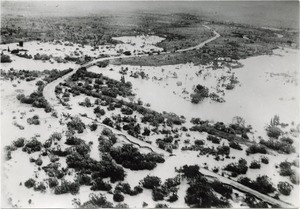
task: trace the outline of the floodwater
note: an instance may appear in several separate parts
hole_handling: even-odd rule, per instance
[[[204,68],[192,64],[188,64],[172,66],[150,67],[143,67],[145,73],[156,74],[157,80],[151,78],[147,80],[139,78],[135,79],[129,76],[130,72],[125,77],[126,81],[132,82],[136,98],[140,98],[145,103],[151,104],[151,108],[160,112],[164,111],[173,112],[179,115],[183,115],[188,119],[193,117],[197,117],[214,121],[221,121],[229,124],[234,116],[240,116],[244,118],[247,124],[251,125],[256,130],[258,135],[265,136],[264,128],[269,123],[271,118],[276,114],[280,116],[281,122],[288,123],[299,123],[299,92],[297,84],[299,60],[298,61],[299,52],[295,50],[286,49],[284,50],[274,50],[275,55],[270,55],[253,57],[240,61],[244,66],[241,68],[231,70],[238,79],[239,83],[233,90],[225,91],[224,99],[226,103],[218,103],[207,99],[198,104],[192,104],[188,99],[193,87],[198,84],[212,84],[209,88],[213,91],[213,83],[203,80],[200,75],[198,78],[195,73]],[[109,66],[106,68],[100,69],[95,66],[88,69],[91,71],[102,73],[106,75],[119,80],[121,76],[118,72],[121,66]],[[210,77],[217,78],[221,75],[226,75],[225,69],[219,69],[211,72]],[[136,67],[128,66],[128,72],[140,70],[141,67]],[[166,79],[171,77],[170,72],[176,72],[176,78],[172,81]],[[186,89],[188,93],[182,94],[181,89]],[[182,81],[182,86],[177,86],[177,81]],[[108,71],[111,67],[115,71]]]

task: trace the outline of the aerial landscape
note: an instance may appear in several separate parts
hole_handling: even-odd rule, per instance
[[[299,150],[300,123],[299,54],[299,1],[293,1],[188,1],[167,2],[163,1],[1,1],[1,65],[0,69],[1,115],[1,208],[212,208],[293,208],[300,207]]]

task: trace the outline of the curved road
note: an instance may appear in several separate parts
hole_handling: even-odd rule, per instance
[[[294,206],[288,203],[273,198],[267,195],[262,194],[257,191],[243,185],[237,182],[217,174],[209,170],[203,168],[199,171],[203,174],[217,179],[221,182],[229,185],[243,192],[248,193],[256,197],[273,205],[276,205],[283,208],[294,208]],[[43,94],[45,98],[53,108],[60,106],[60,102],[55,93],[55,87],[61,82],[69,78],[77,71],[73,69],[73,71],[67,74],[48,84],[44,87]],[[169,153],[154,146],[131,136],[125,134],[115,129],[108,127],[114,131],[118,135],[122,135],[128,141],[137,145],[142,148],[148,148],[153,151],[166,155],[169,155]],[[220,34],[215,31],[212,32],[216,35],[215,36],[201,43],[196,46],[184,49],[177,50],[179,53],[192,50],[201,48],[206,44],[220,37]],[[132,57],[136,57],[139,55],[133,55],[131,56],[124,56],[108,57],[96,59],[85,64],[81,65],[81,67],[85,67],[87,68],[92,66],[98,62],[112,59]],[[207,29],[212,30],[209,26],[204,25]],[[148,56],[147,54],[142,56]],[[92,120],[94,119],[88,118]],[[164,52],[167,53],[169,52]]]

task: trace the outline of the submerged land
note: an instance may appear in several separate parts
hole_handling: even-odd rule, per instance
[[[300,131],[299,110],[299,31],[292,27],[274,27],[217,19],[207,15],[184,12],[158,13],[140,12],[113,12],[81,16],[56,16],[6,15],[1,17],[1,147],[3,151],[2,174],[2,207],[80,207],[84,208],[105,207],[127,208],[196,207],[279,207],[290,208],[299,206],[299,135]]]

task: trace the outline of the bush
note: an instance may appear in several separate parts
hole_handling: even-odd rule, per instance
[[[298,175],[294,173],[295,174],[290,175],[290,179],[293,184],[299,185],[300,184],[299,175]]]
[[[151,170],[156,167],[157,163],[163,163],[164,159],[161,155],[154,153],[143,154],[139,152],[138,148],[135,147],[131,144],[126,144],[121,147],[116,148],[114,147],[111,148],[110,153],[111,156],[118,164],[122,164],[123,167],[128,168],[132,170],[143,170],[148,169],[146,170]]]
[[[133,114],[133,110],[131,108],[127,107],[122,107],[121,110],[122,113],[126,115],[132,115]]]
[[[207,138],[208,141],[212,141],[212,143],[217,144],[219,144],[221,140],[220,138],[210,135],[208,135]]]
[[[279,182],[277,186],[278,187],[278,191],[284,195],[288,195],[286,196],[290,195],[291,192],[293,188],[293,186],[287,182]]]
[[[46,187],[44,183],[42,182],[40,182],[34,186],[34,190],[36,191],[45,192],[46,191]]]
[[[78,182],[70,182],[63,180],[61,183],[61,185],[55,187],[54,193],[58,195],[59,194],[64,194],[69,193],[73,194],[73,195],[78,193],[79,191],[80,186]]]
[[[31,178],[27,180],[24,184],[27,188],[32,188],[35,184],[35,180]]]
[[[32,118],[28,118],[27,120],[28,124],[33,125],[31,124],[38,125],[40,124],[39,117],[37,115],[33,116]]]
[[[211,185],[212,188],[218,193],[224,196],[225,198],[230,199],[231,199],[231,194],[232,196],[233,191],[232,187],[229,186],[222,183],[218,181],[213,181]]]
[[[12,62],[12,61],[9,55],[1,54],[1,63],[8,63]]]
[[[154,187],[152,191],[152,198],[155,202],[156,201],[164,200],[164,194],[161,188],[155,187]]]
[[[135,186],[133,190],[132,190],[130,185],[127,183],[118,183],[115,188],[115,192],[123,192],[121,193],[127,194],[133,196],[143,192],[143,188],[140,186]]]
[[[244,200],[247,205],[251,208],[269,208],[268,203],[263,201],[258,201],[257,198],[256,198],[253,196],[249,194],[246,194],[246,196]]]
[[[13,142],[13,146],[18,147],[18,148],[23,147],[25,142],[25,138],[21,137],[22,138],[19,138],[15,141]]]
[[[231,141],[229,144],[230,147],[237,150],[243,150],[242,147],[237,143],[239,142]]]
[[[85,174],[79,174],[81,173],[77,174],[77,180],[80,185],[85,185],[89,186],[92,185],[91,178],[89,175]]]
[[[262,193],[265,194],[271,193],[275,191],[276,190],[273,186],[269,177],[265,175],[257,177],[256,181],[253,181],[247,177],[242,177],[238,179],[238,182],[246,186]]]
[[[120,193],[115,193],[113,196],[113,200],[117,202],[121,202],[124,201],[124,196]]]
[[[95,109],[94,107],[94,113],[96,114],[105,115],[105,110],[100,108],[98,105]]]
[[[278,139],[278,137],[282,134],[282,130],[279,128],[275,126],[268,126],[266,130],[267,131],[267,135],[272,138]]]
[[[98,191],[98,190],[105,191],[109,191],[113,188],[112,187],[109,183],[104,182],[102,178],[99,177],[99,178],[94,179],[94,182],[92,184],[91,190]]]
[[[119,203],[114,207],[117,208],[129,208],[129,206],[125,203]]]
[[[255,161],[252,161],[249,167],[249,168],[256,169],[260,169],[261,165],[259,162],[260,161],[253,160]]]
[[[167,204],[159,203],[155,205],[155,208],[168,208],[168,205]]]
[[[217,149],[217,154],[220,155],[227,155],[227,157],[230,153],[230,147],[228,146],[218,146]]]
[[[208,181],[205,177],[201,176],[198,176],[194,181],[190,181],[189,184],[190,185],[186,192],[185,201],[189,206],[194,207],[201,208],[222,207],[229,207],[230,205],[228,201],[229,200],[223,200],[218,198],[214,193]]]
[[[266,194],[274,192],[276,190],[273,186],[271,182],[271,180],[268,176],[265,175],[257,177],[256,182],[254,182],[254,189],[255,189],[260,192]]]
[[[276,139],[271,139],[267,141],[264,140],[260,140],[260,144],[262,144],[269,148],[277,151],[281,151],[287,154],[289,154],[293,152],[295,152],[295,148],[288,142],[284,141],[280,141]]]
[[[183,173],[183,176],[189,179],[192,179],[198,176],[199,175],[200,175],[199,169],[200,169],[198,165],[193,165],[187,166],[189,165],[185,165],[178,171],[181,173]]]
[[[90,125],[90,130],[93,131],[97,130],[98,126],[96,123],[94,123]]]
[[[225,170],[233,172],[237,174],[246,174],[247,170],[248,170],[247,161],[245,159],[241,158],[238,162],[239,163],[231,163],[227,165],[224,169]]]
[[[258,153],[263,154],[267,154],[267,151],[265,147],[261,145],[257,144],[254,144],[249,147],[248,148],[246,151],[247,155],[250,154],[254,154]]]
[[[143,187],[149,189],[154,189],[155,187],[159,187],[161,184],[161,179],[159,177],[155,176],[151,176],[147,175],[141,182]]]
[[[206,87],[199,84],[198,84],[194,90],[194,92],[195,93],[191,94],[191,102],[197,104],[205,98],[209,96],[209,91],[207,87],[206,89]]]
[[[269,162],[269,161],[268,157],[264,157],[266,156],[262,157],[261,158],[261,162],[265,164],[268,164]]]
[[[33,139],[25,144],[25,145],[22,149],[22,151],[29,153],[29,154],[33,152],[41,151],[42,144],[38,140],[34,138],[35,139]]]
[[[51,141],[56,141],[54,140],[60,141],[62,137],[62,134],[57,132],[54,132],[54,134],[53,132],[49,138]]]
[[[67,123],[67,126],[69,130],[77,130],[79,134],[80,133],[84,133],[83,132],[85,128],[85,125],[81,120],[79,117],[73,117],[70,122]]]
[[[101,194],[96,195],[92,193],[89,197],[89,201],[86,202],[81,205],[82,208],[88,208],[86,209],[95,208],[113,208],[113,204],[111,202],[107,201],[106,197],[104,195],[100,193]]]
[[[280,171],[279,172],[281,176],[290,176],[294,174],[294,172],[291,167],[292,165],[292,163],[285,161],[283,162],[281,162],[279,166],[280,167]]]
[[[56,187],[59,183],[57,179],[55,178],[49,178],[48,180],[48,184],[50,188]]]
[[[103,120],[103,124],[108,125],[106,126],[114,127],[114,125],[113,121],[109,118],[106,118]]]

